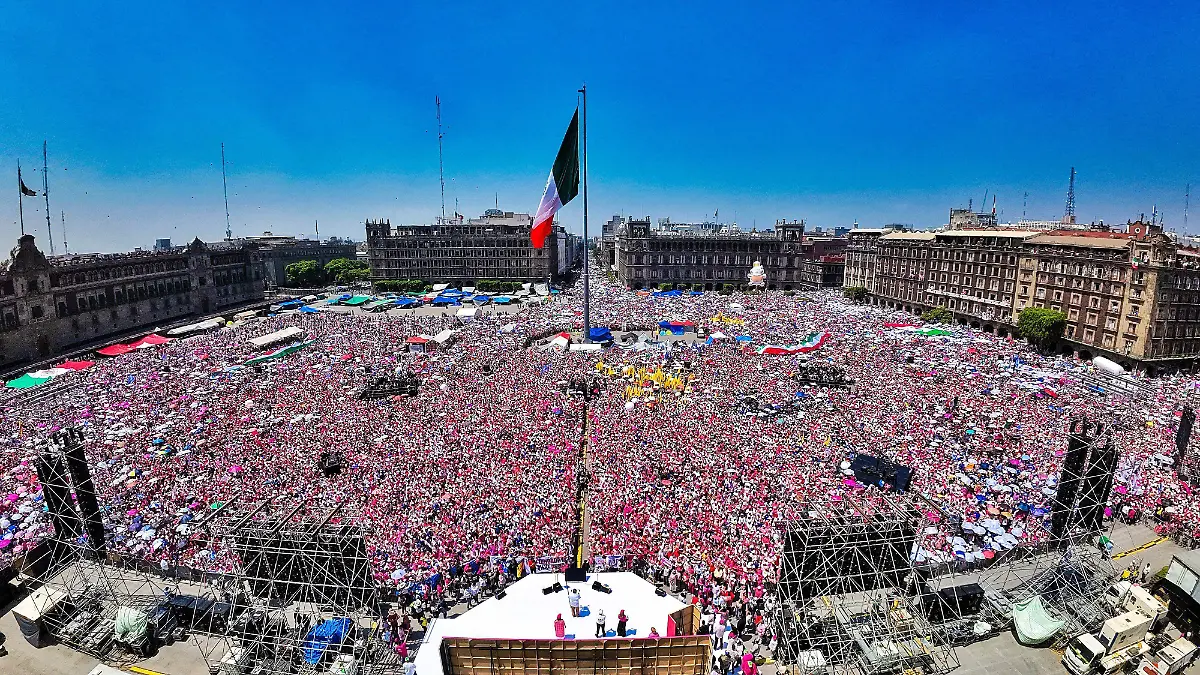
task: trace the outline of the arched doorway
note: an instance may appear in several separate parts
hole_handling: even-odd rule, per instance
[[[40,357],[47,357],[50,353],[50,346],[48,337],[45,335],[39,335],[36,345]]]
[[[1080,360],[1088,362],[1092,361],[1094,357],[1090,351],[1085,350],[1081,350],[1079,353]]]
[[[710,281],[710,283],[705,283],[704,288],[705,291],[712,291],[713,289],[713,285]]]
[[[970,323],[970,327],[977,330],[981,327],[979,321],[971,321]]]

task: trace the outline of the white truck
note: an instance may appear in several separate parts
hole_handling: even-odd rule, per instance
[[[1147,640],[1149,630],[1153,622],[1153,618],[1135,610],[1126,612],[1105,621],[1098,635],[1083,633],[1071,639],[1062,657],[1062,664],[1074,675],[1087,675],[1093,673],[1111,674],[1118,671],[1131,662],[1135,663],[1150,650]]]
[[[1184,671],[1196,658],[1198,650],[1196,646],[1188,640],[1181,637],[1152,655],[1145,657],[1139,665],[1137,671],[1145,675],[1175,675]]]
[[[1151,631],[1160,629],[1167,619],[1168,607],[1145,587],[1126,581],[1118,581],[1111,586],[1105,594],[1104,599],[1109,606],[1118,611],[1138,611],[1152,618]]]

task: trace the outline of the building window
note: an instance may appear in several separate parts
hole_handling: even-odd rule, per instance
[[[44,314],[42,307],[39,305],[34,305],[31,309],[31,314],[32,318],[36,319],[41,318]]]

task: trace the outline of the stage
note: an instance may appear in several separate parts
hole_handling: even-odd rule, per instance
[[[595,616],[603,609],[608,630],[615,631],[618,613],[623,609],[629,618],[626,629],[637,631],[633,638],[647,638],[653,626],[663,638],[667,636],[668,615],[686,607],[683,603],[669,596],[656,595],[654,586],[631,572],[591,573],[586,581],[567,585],[562,574],[533,574],[507,587],[505,598],[492,597],[456,618],[434,620],[416,655],[417,672],[423,675],[434,675],[443,671],[439,650],[443,638],[539,639],[555,640],[554,619],[561,613],[566,624],[566,634],[580,640],[595,639]],[[588,607],[589,616],[571,617],[567,588],[577,587],[581,595],[581,607]],[[592,582],[597,580],[613,589],[610,595],[592,589]],[[543,594],[543,589],[558,581],[565,589],[557,593]]]

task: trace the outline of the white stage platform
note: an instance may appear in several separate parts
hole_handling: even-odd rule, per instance
[[[608,630],[615,630],[619,612],[623,609],[629,618],[626,628],[636,630],[635,638],[647,638],[653,626],[662,637],[666,637],[668,615],[686,606],[671,596],[657,596],[653,585],[631,572],[590,573],[587,581],[567,585],[562,574],[533,574],[507,587],[504,599],[492,597],[455,619],[437,619],[429,626],[428,633],[416,655],[415,662],[418,675],[435,675],[442,672],[439,648],[443,637],[556,639],[553,623],[560,612],[566,624],[566,635],[574,634],[576,639],[595,639],[595,616],[603,609]],[[571,616],[566,588],[577,587],[581,595],[581,607],[588,607],[591,615],[577,618]],[[542,589],[556,582],[564,583],[564,591],[543,595]],[[613,593],[607,594],[591,589],[595,579],[611,587]]]

